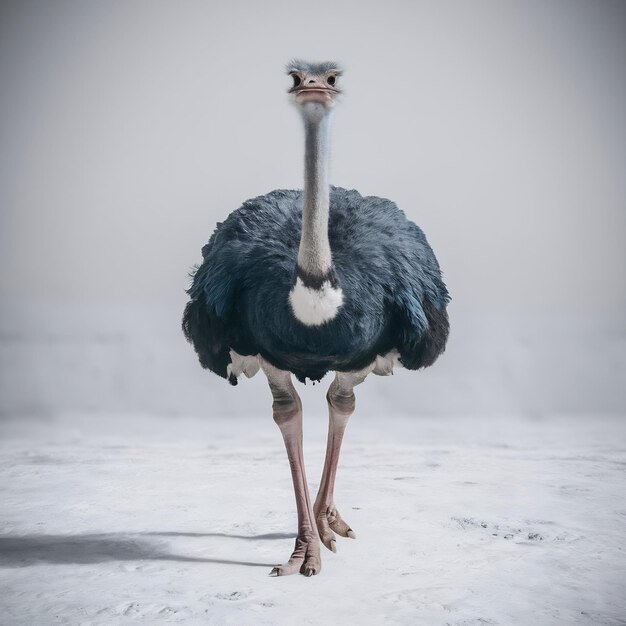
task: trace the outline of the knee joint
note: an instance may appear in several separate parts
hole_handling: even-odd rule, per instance
[[[355,394],[351,391],[347,394],[341,394],[338,390],[330,388],[327,394],[327,400],[330,406],[331,406],[338,412],[344,415],[350,415],[354,412],[355,406]]]
[[[273,411],[273,418],[275,422],[279,427],[286,424],[292,420],[298,415],[300,408],[297,399],[290,395],[281,395],[279,396],[275,396],[272,407]]]

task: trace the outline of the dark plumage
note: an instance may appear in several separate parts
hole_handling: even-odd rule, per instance
[[[299,380],[320,380],[329,370],[352,371],[365,367],[381,355],[397,348],[402,363],[408,370],[430,366],[444,350],[449,328],[446,309],[449,299],[436,258],[422,231],[390,200],[371,196],[363,197],[356,191],[331,186],[328,230],[335,277],[343,291],[344,303],[335,318],[319,326],[307,326],[296,319],[290,309],[289,294],[296,280],[298,247],[300,241],[303,198],[302,191],[278,190],[247,201],[218,226],[202,253],[204,262],[195,270],[183,321],[185,336],[194,346],[202,365],[226,379],[231,349],[242,355],[260,355],[276,367],[293,372]]]

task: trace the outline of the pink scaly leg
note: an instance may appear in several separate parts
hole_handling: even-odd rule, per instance
[[[338,372],[328,391],[327,396],[329,411],[329,425],[326,456],[321,481],[314,508],[316,522],[320,538],[323,544],[329,549],[336,553],[336,538],[334,532],[344,537],[356,538],[355,534],[348,524],[343,520],[334,503],[334,486],[343,435],[349,419],[355,408],[355,396],[353,390],[355,386],[361,383],[372,369],[371,367],[358,372],[346,373]]]
[[[303,456],[302,429],[302,404],[292,382],[290,373],[276,368],[265,361],[261,361],[261,365],[268,379],[273,398],[273,417],[280,429],[286,446],[294,487],[298,519],[298,534],[293,552],[287,563],[273,569],[269,575],[278,576],[290,575],[299,572],[306,576],[311,576],[320,572],[321,568],[319,537],[307,484]]]

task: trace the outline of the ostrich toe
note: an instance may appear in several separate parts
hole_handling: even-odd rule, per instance
[[[294,550],[287,563],[273,568],[269,575],[274,577],[290,575],[300,573],[308,577],[317,574],[321,571],[321,560],[318,539],[312,536],[304,538],[297,537]]]
[[[335,533],[343,537],[347,537],[355,539],[356,535],[349,525],[342,519],[334,504],[322,510],[316,516],[316,521],[321,541],[325,547],[333,552],[336,552],[336,538]]]

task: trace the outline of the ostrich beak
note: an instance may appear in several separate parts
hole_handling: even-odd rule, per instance
[[[303,104],[307,102],[318,102],[324,104],[334,104],[334,96],[339,92],[336,90],[318,86],[305,87],[307,86],[292,90],[297,104]]]

